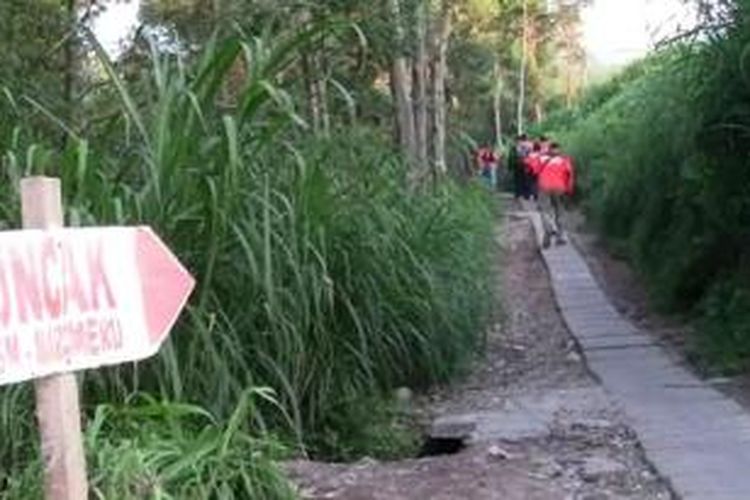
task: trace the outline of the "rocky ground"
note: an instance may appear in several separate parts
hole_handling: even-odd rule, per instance
[[[648,464],[633,432],[625,425],[623,415],[588,371],[558,313],[546,272],[535,245],[531,225],[509,205],[496,230],[498,309],[505,312],[504,320],[491,325],[485,354],[477,362],[474,371],[464,380],[420,398],[416,405],[428,416],[428,432],[432,437],[427,451],[452,453],[387,463],[365,460],[352,464],[329,464],[301,461],[286,464],[288,472],[299,488],[300,496],[306,499],[505,499],[672,499],[669,487]]]

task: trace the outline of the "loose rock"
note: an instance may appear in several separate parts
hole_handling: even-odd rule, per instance
[[[497,445],[493,445],[488,449],[487,453],[489,458],[497,460],[507,460],[511,458],[511,455],[505,450]]]

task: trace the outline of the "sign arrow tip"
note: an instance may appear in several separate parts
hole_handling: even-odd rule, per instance
[[[170,329],[176,321],[180,312],[185,305],[195,285],[195,280],[154,232],[149,228],[144,227],[138,229],[136,244],[137,263],[141,284],[144,310],[149,339],[152,344],[160,344],[166,337]]]

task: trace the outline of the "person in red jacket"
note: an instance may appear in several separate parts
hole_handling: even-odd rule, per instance
[[[476,154],[476,159],[480,177],[484,180],[485,184],[490,188],[494,188],[496,186],[497,174],[499,159],[498,155],[489,147],[483,147],[478,150]]]
[[[537,178],[540,195],[538,204],[544,228],[543,247],[548,248],[553,236],[556,240],[556,244],[560,245],[565,243],[561,218],[561,211],[564,197],[573,195],[574,189],[574,169],[572,159],[568,156],[561,153],[559,144],[553,143],[550,148],[549,156],[540,163]]]
[[[538,175],[542,165],[545,160],[545,156],[542,154],[541,145],[539,142],[534,142],[530,152],[523,160],[527,182],[528,189],[528,193],[533,200],[538,200]]]

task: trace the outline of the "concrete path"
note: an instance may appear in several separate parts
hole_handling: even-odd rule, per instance
[[[649,459],[663,476],[670,481],[675,492],[685,499],[721,500],[726,499],[750,499],[750,416],[736,403],[702,381],[677,363],[648,335],[641,332],[617,312],[596,282],[584,260],[574,246],[569,244],[542,251],[560,310],[572,334],[577,338],[590,368],[600,379],[604,387],[624,409],[630,426],[636,431]],[[541,239],[541,221],[536,213],[527,211]]]

